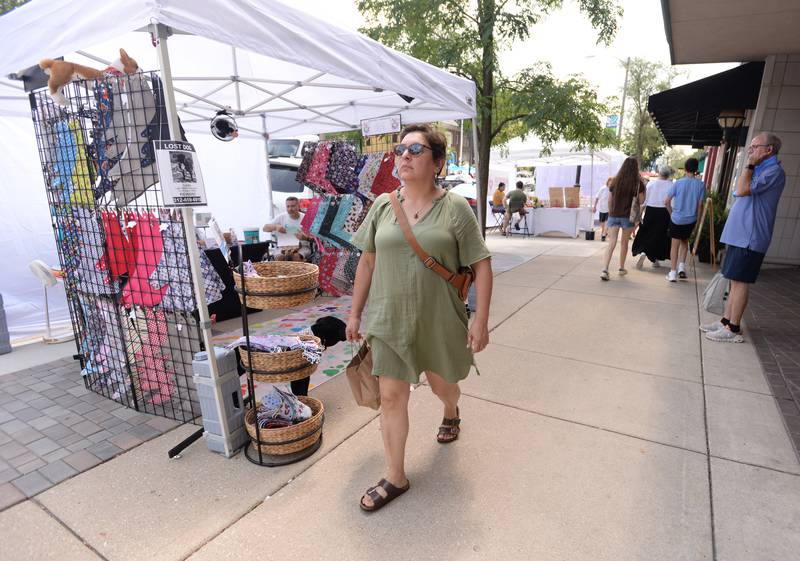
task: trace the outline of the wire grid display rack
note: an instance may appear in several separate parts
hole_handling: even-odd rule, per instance
[[[392,152],[395,146],[399,141],[400,133],[393,133],[391,134],[375,135],[363,137],[362,144],[362,151],[364,154],[385,152]]]
[[[200,406],[192,375],[193,353],[202,350],[187,244],[180,211],[164,208],[152,141],[170,139],[161,81],[156,71],[129,75],[106,74],[102,79],[72,82],[63,88],[66,105],[57,104],[44,89],[30,94],[31,108],[51,217],[85,386],[92,391],[136,410],[185,422],[200,422]]]

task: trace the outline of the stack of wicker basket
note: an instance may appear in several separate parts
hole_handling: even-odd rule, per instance
[[[301,262],[268,261],[252,264],[259,276],[245,277],[243,284],[241,275],[236,271],[232,272],[237,292],[242,300],[246,300],[246,305],[253,308],[264,309],[289,308],[310,302],[315,298],[319,285],[319,269],[317,265]]]
[[[313,413],[310,419],[289,427],[277,428],[260,428],[256,434],[255,418],[257,406],[247,412],[245,419],[246,428],[252,439],[254,448],[260,445],[261,453],[276,455],[286,455],[304,450],[315,444],[321,436],[324,419],[324,407],[321,401],[311,397],[297,396],[300,400],[311,408]],[[301,349],[273,353],[252,351],[241,347],[243,365],[257,381],[271,383],[285,383],[309,377],[316,369],[318,365],[309,363]],[[298,335],[302,341],[312,341],[321,346],[321,340],[313,335]]]
[[[239,350],[242,354],[242,361],[245,368],[252,372],[254,379],[262,382],[273,383],[284,383],[307,378],[315,371],[318,365],[309,363],[303,354],[302,349],[280,352],[265,352],[251,351],[243,347]],[[297,335],[301,341],[314,341],[321,347],[321,340],[313,335]]]
[[[297,398],[312,409],[312,415],[309,419],[287,427],[277,428],[262,428],[256,429],[255,423],[256,411],[261,405],[259,401],[255,409],[249,409],[245,417],[245,424],[255,449],[261,441],[260,447],[261,453],[273,455],[286,455],[296,453],[307,449],[317,443],[321,436],[324,419],[324,407],[321,401],[311,397],[300,396]]]

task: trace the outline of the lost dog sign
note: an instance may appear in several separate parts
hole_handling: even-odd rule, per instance
[[[167,140],[168,141],[154,141],[155,150],[163,199],[164,207],[195,206],[207,206],[207,201],[202,176],[194,147],[188,142]]]

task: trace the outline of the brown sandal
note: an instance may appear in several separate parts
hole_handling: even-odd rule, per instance
[[[376,486],[369,488],[362,497],[360,501],[360,506],[363,511],[373,511],[378,510],[410,489],[410,481],[403,487],[398,488],[385,479],[381,479]],[[372,506],[366,505],[363,500],[365,496],[369,496],[373,502]],[[387,494],[385,497],[378,492],[379,487],[383,488]]]
[[[437,437],[437,441],[444,444],[452,442],[456,440],[460,432],[460,413],[457,406],[457,417],[452,419],[443,418]]]

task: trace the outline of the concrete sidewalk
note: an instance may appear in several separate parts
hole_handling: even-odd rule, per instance
[[[346,380],[340,376],[313,391],[326,405],[324,445],[313,457],[292,466],[270,469],[252,465],[241,454],[230,461],[208,452],[202,442],[192,445],[179,460],[167,460],[166,451],[195,429],[182,426],[0,513],[0,559],[222,560],[227,559],[425,559],[644,560],[790,560],[800,551],[800,466],[752,346],[709,343],[696,328],[711,317],[698,311],[697,295],[712,274],[702,267],[690,282],[667,284],[663,269],[635,271],[604,284],[599,280],[601,243],[558,239],[503,239],[492,236],[489,243],[507,269],[496,277],[491,321],[493,343],[477,357],[482,376],[471,375],[463,385],[462,434],[456,443],[443,447],[434,440],[442,408],[425,385],[414,391],[411,402],[412,427],[406,455],[411,491],[379,513],[365,514],[357,507],[361,493],[383,476],[382,448],[376,412],[354,406]]]

